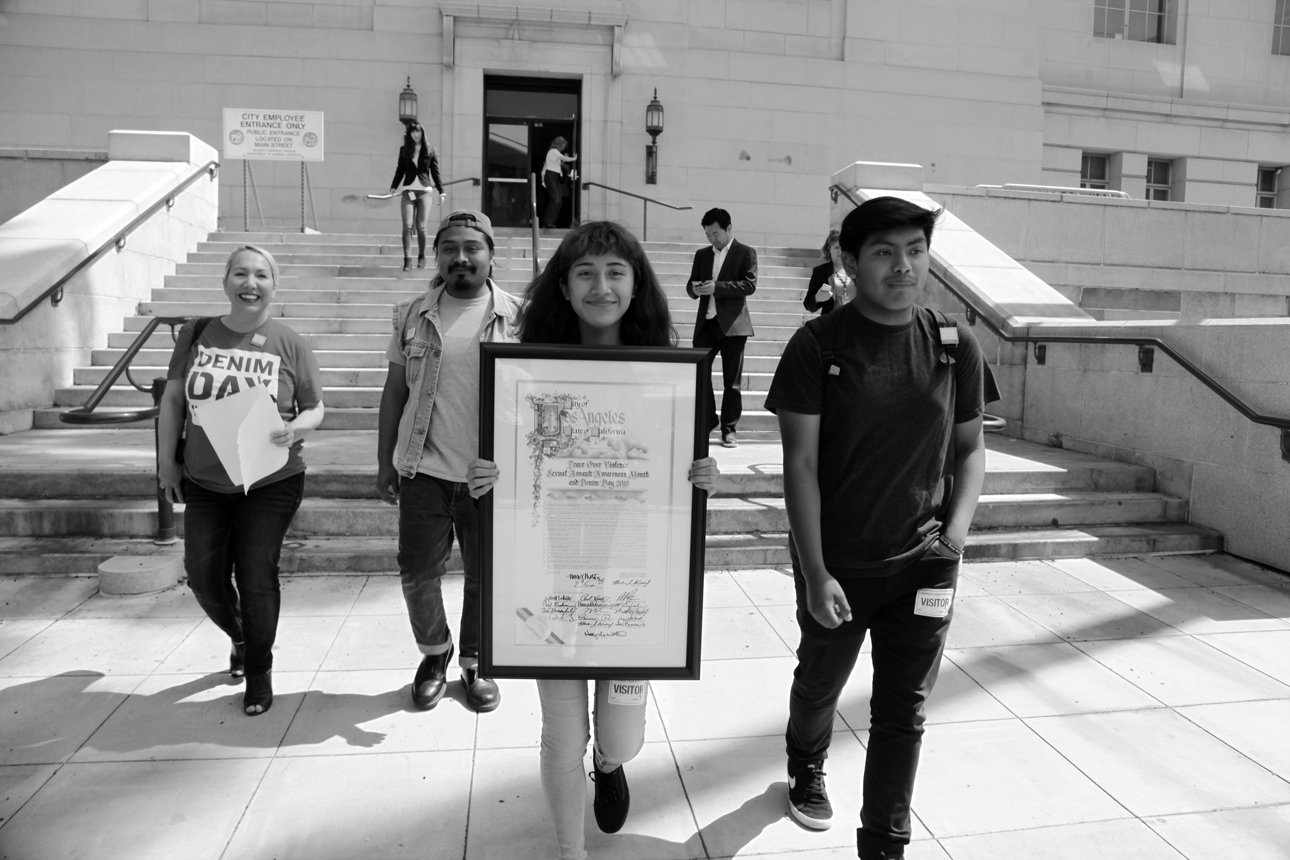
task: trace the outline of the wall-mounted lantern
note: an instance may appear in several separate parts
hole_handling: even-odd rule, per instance
[[[410,75],[407,80],[407,84],[400,94],[399,99],[399,120],[406,125],[417,123],[417,95],[410,86]]]
[[[657,97],[657,89],[655,88],[653,97],[646,108],[646,132],[651,136],[652,142],[647,146],[646,157],[646,184],[657,184],[657,137],[664,131],[664,109]]]

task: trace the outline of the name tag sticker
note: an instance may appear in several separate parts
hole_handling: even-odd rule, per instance
[[[954,593],[954,588],[945,588],[943,589],[921,589],[917,592],[914,610],[914,615],[939,618],[943,618],[948,615],[952,605]]]
[[[410,341],[414,339],[416,334],[416,327],[411,327],[406,331],[405,341]]]
[[[639,705],[644,704],[647,681],[611,681],[608,696],[608,703],[612,705]]]
[[[255,334],[251,339],[252,346],[263,347],[267,341],[266,335],[261,334]]]

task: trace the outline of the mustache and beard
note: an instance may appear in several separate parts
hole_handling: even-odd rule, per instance
[[[443,275],[445,281],[456,284],[466,284],[474,282],[479,271],[479,267],[472,263],[466,262],[457,262],[450,265]],[[491,264],[487,269],[491,273]]]

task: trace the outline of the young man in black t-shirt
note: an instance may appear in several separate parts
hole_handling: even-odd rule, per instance
[[[921,741],[925,702],[935,682],[952,612],[953,598],[963,547],[984,479],[983,405],[998,397],[992,376],[969,330],[915,304],[927,280],[932,229],[939,214],[892,196],[867,201],[844,219],[839,240],[846,270],[856,283],[856,298],[836,312],[812,321],[792,337],[777,370],[765,405],[778,415],[784,450],[785,490],[801,640],[791,693],[787,741],[790,814],[805,827],[827,829],[833,821],[823,771],[838,699],[856,661],[867,630],[872,633],[874,678],[858,847],[862,860],[900,859],[910,838],[910,803]]]

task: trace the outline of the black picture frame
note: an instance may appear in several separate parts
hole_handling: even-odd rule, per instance
[[[708,350],[668,347],[606,347],[482,342],[480,456],[504,469],[493,490],[478,499],[481,537],[481,674],[495,678],[556,678],[602,680],[698,680],[700,674],[707,495],[685,478],[693,461],[707,456],[711,361]],[[627,631],[589,629],[608,624],[609,610],[595,611],[603,597],[581,594],[573,607],[558,590],[545,593],[542,613],[516,608],[519,626],[508,607],[522,588],[537,589],[559,577],[595,579],[596,572],[574,573],[550,566],[546,550],[533,564],[539,568],[531,581],[518,569],[520,548],[542,538],[537,525],[580,505],[593,498],[606,500],[594,508],[646,520],[645,531],[665,521],[669,549],[661,586],[655,586],[651,569],[646,593],[666,593],[665,607],[643,600],[645,613],[618,615],[612,623],[627,625]],[[568,505],[554,482],[565,482],[564,472],[543,471],[543,465],[567,462],[566,473],[573,476],[579,445],[592,443],[579,433],[596,432],[565,408],[551,405],[553,397],[566,406],[579,395],[548,393],[558,387],[597,392],[616,404],[628,403],[622,410],[589,413],[642,421],[654,429],[652,440],[671,432],[666,478],[669,499],[654,498],[632,480],[608,482],[625,488],[616,490],[593,486]],[[644,400],[648,392],[673,391],[671,417],[632,401],[633,383]],[[657,458],[628,447],[627,436],[611,437],[612,427],[595,438],[649,464]],[[597,636],[644,637],[665,637],[668,646],[637,648]],[[532,527],[518,526],[521,486]],[[679,630],[674,617],[681,594],[684,598],[684,619]],[[616,607],[628,589],[620,577],[612,585],[624,589],[607,605]],[[656,625],[647,615],[661,608],[664,618]],[[532,416],[520,403],[520,390],[525,390]],[[676,533],[685,525],[684,556]],[[636,517],[628,502],[641,504],[642,517]],[[583,559],[578,571],[595,569]],[[583,522],[580,535],[595,531]]]

